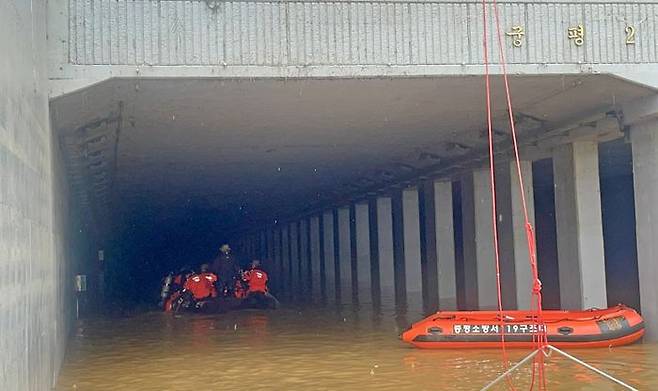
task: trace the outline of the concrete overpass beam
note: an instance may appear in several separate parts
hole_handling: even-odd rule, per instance
[[[624,124],[638,124],[642,122],[651,121],[655,122],[658,118],[658,94],[639,99],[627,104],[622,107],[623,118]]]
[[[631,127],[631,140],[632,144],[636,223],[636,234],[640,290],[641,313],[644,318],[646,330],[645,339],[649,341],[658,341],[658,335],[658,279],[658,212],[655,207],[658,203],[658,121],[653,121]]]
[[[462,206],[464,250],[465,300],[466,309],[497,309],[497,296],[495,262],[495,255],[493,241],[491,195],[489,173],[488,169],[477,169],[464,177],[462,183]]]
[[[531,299],[532,278],[526,237],[525,222],[519,185],[517,167],[515,162],[503,162],[496,175],[497,203],[500,239],[501,261],[501,281],[503,297],[503,307],[507,309],[530,309]],[[521,170],[524,181],[524,192],[527,205],[530,222],[534,227],[534,199],[532,169],[532,161],[521,161]]]
[[[598,160],[598,144],[593,141],[581,141],[559,147],[554,152],[553,160],[555,188],[555,202],[561,306],[565,309],[582,309],[594,307],[607,308],[604,254]]]

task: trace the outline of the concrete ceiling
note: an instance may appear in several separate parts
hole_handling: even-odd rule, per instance
[[[93,208],[99,197],[108,198],[114,214],[129,215],[139,209],[149,208],[161,221],[182,218],[187,207],[204,210],[216,217],[222,227],[230,229],[257,221],[276,218],[305,208],[311,204],[376,187],[401,177],[452,161],[484,144],[485,115],[483,77],[439,78],[303,80],[223,80],[175,79],[111,80],[52,102],[53,124],[71,152],[71,161],[89,156],[85,144],[99,128],[112,136],[102,140],[107,146],[99,159],[105,159],[106,174],[94,174],[105,179],[107,190],[98,190],[99,196],[90,201]],[[556,125],[582,118],[586,113],[605,112],[616,105],[650,94],[650,90],[609,77],[596,75],[512,77],[512,85],[515,113],[523,118],[519,124],[521,131],[549,130]],[[499,79],[494,79],[495,128],[507,131],[503,90]],[[81,186],[90,186],[90,180],[78,180]],[[90,177],[84,168],[77,176]]]

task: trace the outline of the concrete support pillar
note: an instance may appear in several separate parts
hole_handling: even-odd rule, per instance
[[[291,292],[290,287],[290,236],[289,225],[284,225],[281,230],[281,261],[282,268],[281,266],[282,279],[281,277],[282,285],[281,294],[284,296],[289,297]]]
[[[299,248],[298,247],[299,257],[299,269],[298,274],[300,279],[299,282],[299,294],[303,301],[308,297],[310,276],[309,274],[310,266],[309,240],[308,229],[309,231],[308,219],[303,219],[298,222]]]
[[[290,269],[289,273],[290,277],[290,283],[289,287],[292,297],[298,298],[299,288],[300,283],[299,268],[299,246],[298,225],[297,221],[289,225],[289,233],[290,239],[289,243],[290,247],[289,254],[290,252]]]
[[[407,301],[405,257],[405,245],[403,211],[404,207],[403,193],[402,190],[396,190],[391,197],[393,244],[395,299],[395,303],[399,306],[406,305]]]
[[[279,226],[273,230],[273,267],[274,275],[273,288],[277,293],[281,293],[281,288],[283,285],[282,261],[281,254],[282,249],[281,242],[281,230]]]
[[[265,270],[272,276],[270,277],[275,277],[274,256],[274,235],[272,229],[267,229],[266,234],[266,256],[264,260],[264,264]],[[272,282],[269,284],[272,285]]]
[[[335,254],[334,215],[332,211],[323,213],[323,243],[324,265],[325,287],[324,291],[326,300],[329,302],[335,301],[336,294],[336,272],[335,263],[336,265]]]
[[[422,182],[418,191],[420,237],[420,249],[422,280],[423,293],[422,297],[425,310],[425,313],[433,312],[439,309],[438,258],[436,213],[435,208],[435,189],[433,180],[427,180]]]
[[[370,270],[371,296],[374,309],[379,308],[381,304],[381,290],[380,275],[379,232],[379,226],[378,217],[379,211],[378,202],[378,198],[374,197],[368,200],[368,227],[370,262]]]
[[[497,295],[494,246],[493,240],[491,192],[489,169],[477,169],[463,178],[462,185],[462,208],[464,253],[465,299],[466,309],[474,310],[479,309],[484,310],[497,308]]]
[[[562,309],[582,309],[594,307],[607,308],[603,237],[599,177],[598,148],[597,142],[577,142],[572,144],[561,146],[555,150],[553,158],[555,189],[555,205],[560,283],[560,296]]]
[[[349,208],[349,214],[350,260],[351,282],[351,297],[353,303],[358,303],[358,264],[357,243],[356,220],[356,208],[355,204],[351,204]]]
[[[267,235],[266,231],[261,231],[259,234],[259,254],[258,258],[263,262],[267,257]]]
[[[377,206],[376,210],[377,222],[378,268],[380,292],[380,299],[385,302],[392,300],[395,296],[395,280],[394,267],[393,244],[392,202],[390,197],[382,197],[377,199]]]
[[[645,322],[646,333],[644,339],[650,341],[658,341],[658,216],[656,208],[658,204],[658,121],[653,121],[640,125],[633,126],[631,132],[635,201],[636,225],[636,235],[640,292],[640,298],[641,312]]]
[[[435,219],[438,262],[439,308],[446,310],[453,310],[457,309],[457,297],[455,263],[455,243],[454,234],[452,182],[449,181],[441,182],[436,181],[434,186]]]
[[[370,302],[372,293],[371,272],[371,255],[369,213],[369,203],[359,203],[354,206],[354,230],[356,241],[356,262],[357,288],[357,294],[360,302]]]
[[[502,162],[496,174],[497,204],[501,267],[501,282],[503,298],[503,308],[508,309],[518,309],[525,310],[530,309],[532,298],[531,292],[532,286],[532,278],[526,234],[525,223],[518,177],[518,170],[515,162]],[[523,160],[520,165],[524,182],[524,192],[528,209],[528,217],[534,228],[534,199],[532,169],[532,162]]]
[[[321,231],[321,217],[315,216],[309,220],[309,243],[311,263],[310,264],[311,279],[310,281],[311,285],[310,290],[314,299],[319,299],[323,297],[324,288],[323,290],[324,281],[322,262],[323,254],[323,247]]]
[[[418,191],[415,187],[411,189],[407,189],[402,192],[403,202],[403,211],[402,215],[404,231],[404,251],[405,281],[407,305],[422,306],[422,291],[423,287],[422,280],[421,264],[420,243],[419,200]]]
[[[334,278],[335,300],[336,303],[341,303],[342,296],[341,285],[340,244],[340,233],[339,216],[338,209],[332,210],[333,216],[333,254]]]
[[[348,207],[337,209],[336,213],[337,223],[336,227],[337,249],[338,272],[340,289],[340,298],[343,303],[350,303],[352,298],[352,283],[351,260],[350,210]]]
[[[250,259],[256,259],[258,258],[259,250],[259,237],[258,233],[254,233],[251,235],[250,244]]]

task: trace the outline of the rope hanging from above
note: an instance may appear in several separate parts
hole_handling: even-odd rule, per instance
[[[508,76],[498,9],[496,0],[492,0],[491,4],[494,16],[500,63],[505,89],[506,103],[515,162],[522,209],[523,210],[525,230],[532,278],[532,288],[530,293],[533,297],[531,309],[534,313],[533,319],[537,325],[543,325],[541,286],[538,274],[534,228],[530,222],[528,211],[518,145]],[[490,64],[489,58],[488,15],[487,9],[489,5],[487,0],[482,0],[483,18],[483,54],[485,73],[485,85],[490,181],[492,210],[492,224],[495,260],[497,295],[498,310],[502,331],[504,320],[500,272],[500,256],[497,223],[496,190],[494,159],[494,154]],[[535,383],[535,376],[537,376],[539,390],[546,389],[546,380],[544,374],[544,366],[543,353],[535,356],[532,374],[531,391]],[[537,327],[533,339],[537,349],[542,349],[548,344],[545,327]],[[504,331],[501,335],[501,347],[505,369],[509,369],[509,361],[506,348]],[[515,390],[511,380],[508,376],[507,382],[510,389]]]

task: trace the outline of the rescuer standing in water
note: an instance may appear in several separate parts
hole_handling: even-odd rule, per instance
[[[238,265],[233,256],[229,244],[224,244],[220,247],[220,251],[218,255],[213,261],[210,267],[210,271],[217,275],[218,279],[217,285],[219,289],[220,295],[228,295],[229,291],[233,289],[233,282],[238,275],[239,271]]]

